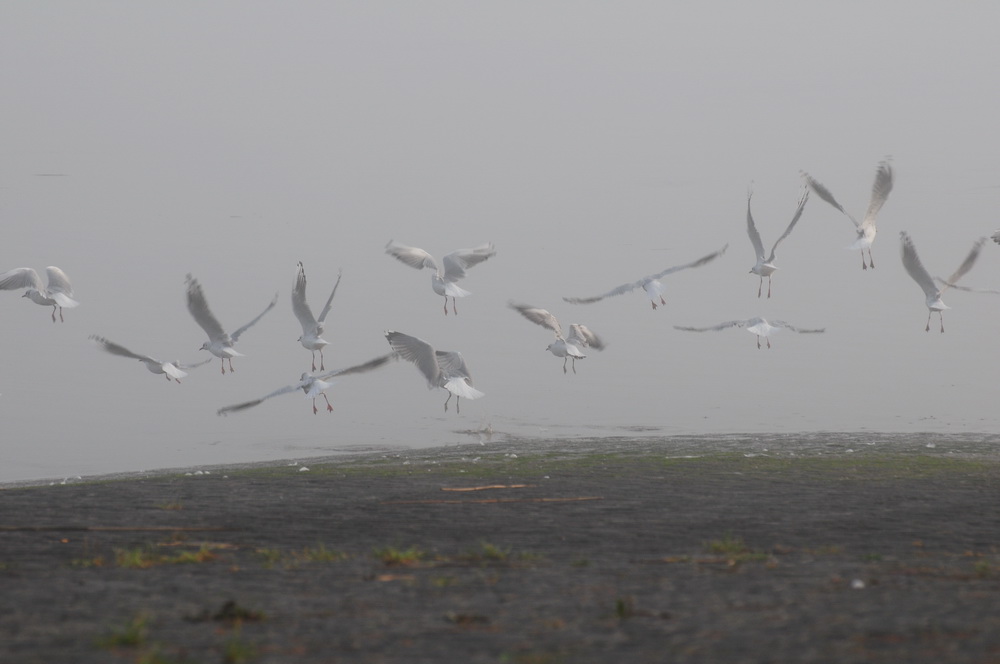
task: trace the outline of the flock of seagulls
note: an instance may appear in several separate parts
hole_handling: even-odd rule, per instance
[[[311,353],[311,371],[302,373],[298,381],[251,400],[218,409],[219,416],[246,410],[274,397],[300,391],[312,402],[313,413],[318,414],[317,399],[323,397],[328,413],[334,410],[326,393],[334,378],[373,371],[397,359],[413,363],[431,389],[440,388],[446,391],[445,412],[454,396],[456,413],[460,412],[460,399],[475,400],[485,395],[475,387],[467,363],[460,352],[439,350],[420,338],[395,331],[384,332],[390,352],[350,367],[327,371],[323,352],[329,342],[322,337],[342,275],[338,276],[318,316],[314,315],[306,297],[307,283],[304,265],[298,262],[291,294],[292,310],[302,329],[298,342]],[[789,224],[767,253],[751,211],[752,189],[747,192],[746,230],[756,258],[750,273],[759,277],[758,298],[763,297],[763,280],[768,279],[767,298],[771,298],[776,248],[797,226],[812,192],[849,218],[855,226],[856,239],[850,248],[861,252],[863,270],[875,269],[871,248],[877,234],[876,219],[894,186],[894,174],[888,159],[879,163],[867,211],[860,222],[850,215],[826,188],[806,172],[801,172],[805,185]],[[440,263],[426,250],[389,241],[384,253],[417,270],[430,269],[433,293],[444,298],[443,312],[447,316],[450,297],[452,313],[457,316],[457,299],[471,294],[456,283],[467,276],[468,270],[497,255],[492,242],[446,254]],[[276,306],[278,293],[256,317],[230,333],[212,313],[199,280],[186,275],[186,300],[189,313],[209,339],[200,348],[220,359],[221,374],[234,373],[232,358],[243,355],[234,348],[240,337]],[[574,322],[566,328],[546,309],[511,301],[507,305],[529,321],[552,332],[556,338],[544,349],[563,361],[563,373],[576,372],[576,361],[586,358],[588,349],[603,351],[607,344],[584,324]],[[24,290],[23,296],[40,305],[52,307],[51,319],[63,321],[63,309],[78,307],[69,278],[59,267],[48,266],[46,286],[33,268],[17,268],[0,274],[0,290]],[[950,288],[995,292],[956,286],[957,282],[972,269],[987,238],[978,239],[959,267],[947,279],[933,278],[920,261],[912,239],[905,231],[900,233],[902,263],[906,271],[922,289],[928,313],[926,332],[934,311],[940,316],[940,331],[944,333],[942,293]],[[666,304],[664,278],[682,270],[704,267],[723,256],[729,245],[690,262],[670,267],[591,297],[562,297],[565,302],[575,305],[591,304],[641,289],[649,299],[653,310]],[[757,348],[771,347],[770,337],[783,329],[802,334],[823,333],[824,329],[797,327],[783,321],[756,317],[701,327],[675,325],[676,330],[698,332],[743,329],[756,336]],[[151,373],[164,375],[167,380],[179,383],[190,371],[211,361],[212,357],[199,362],[166,361],[135,352],[102,336],[88,337],[109,354],[142,362]],[[1000,230],[991,238],[1000,245]],[[315,362],[319,352],[319,374]]]

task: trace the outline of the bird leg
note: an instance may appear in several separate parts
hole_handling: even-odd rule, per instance
[[[575,374],[577,373],[575,367],[575,357],[572,357],[572,362],[571,364],[574,375]]]
[[[661,295],[660,298],[660,302],[663,306],[664,305],[666,304],[665,300]]]
[[[312,351],[312,360],[311,369],[313,372],[316,371],[315,362],[315,351]]]
[[[652,309],[655,310],[657,307],[657,305],[655,301],[651,300]]]
[[[64,322],[62,311],[62,309],[63,308],[59,307],[59,312],[60,322]]]
[[[456,396],[456,413],[460,415],[460,397]]]
[[[870,246],[869,249],[869,256],[870,266],[873,270],[875,268],[872,256]]]
[[[767,343],[767,348],[769,349],[771,348],[771,344],[769,338],[769,337],[766,339]]]
[[[223,375],[226,373],[225,368],[225,361],[224,359],[220,359],[221,371]]]
[[[228,357],[230,373],[233,373],[234,371],[231,360],[231,356],[229,359]]]
[[[864,251],[862,248],[861,252],[862,258],[862,266],[863,270],[867,270],[868,269],[868,265],[866,263],[864,256]]]
[[[329,400],[325,393],[322,393],[323,396],[327,404],[327,411],[332,413],[333,409],[333,408],[329,401]]]
[[[449,392],[446,400],[444,404],[444,409],[446,413],[448,409],[448,404],[452,396],[452,392]]]
[[[763,277],[761,277],[759,283],[758,298],[761,298]]]
[[[927,322],[925,329],[925,332],[929,332],[930,327],[930,320],[932,315],[932,311],[929,310]]]
[[[448,299],[447,296],[444,296],[444,301],[445,299],[444,306],[444,313],[446,316],[448,315],[447,306]]]
[[[567,369],[566,365],[568,358],[569,357],[564,357],[564,367],[563,365],[564,374],[567,373]]]
[[[943,312],[939,312],[940,322],[941,327],[940,328],[940,332],[942,333],[944,332],[943,319]]]
[[[759,335],[757,335],[757,348],[759,349],[761,348],[760,339]]]
[[[52,314],[52,322],[55,323],[55,318],[56,308],[57,308],[54,304]]]
[[[771,276],[768,277],[769,283],[768,298],[772,297],[771,296]]]
[[[454,315],[458,316],[457,315],[457,298],[453,297],[452,296],[453,311]]]
[[[325,362],[322,348],[320,348],[319,353],[320,351],[321,359],[321,370],[325,370]]]
[[[318,413],[318,410],[315,403],[316,400],[314,396],[313,400],[312,408],[314,415]]]

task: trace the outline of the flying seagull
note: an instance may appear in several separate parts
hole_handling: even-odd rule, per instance
[[[172,379],[178,383],[187,375],[186,371],[198,367],[211,361],[210,358],[194,364],[182,364],[177,361],[167,362],[145,355],[135,353],[126,348],[103,337],[92,334],[89,338],[94,341],[105,351],[111,354],[134,359],[141,361],[152,374],[163,374],[168,382]]]
[[[860,250],[862,255],[862,269],[875,268],[871,253],[871,247],[876,235],[876,217],[889,195],[893,187],[893,173],[888,157],[878,165],[868,210],[860,223],[838,203],[828,189],[818,182],[807,173],[801,172],[808,184],[818,196],[847,216],[855,225],[858,239],[848,248]],[[864,249],[868,249],[869,263],[865,264]]]
[[[801,216],[809,196],[809,189],[806,188],[801,196],[795,213],[790,223],[784,232],[775,242],[771,249],[769,256],[765,256],[763,244],[751,213],[750,203],[752,196],[752,190],[748,193],[747,204],[747,231],[756,255],[756,263],[749,272],[759,276],[760,280],[758,292],[758,297],[761,297],[763,278],[767,276],[769,284],[768,297],[771,298],[771,276],[778,269],[774,264],[776,248],[792,231]]]
[[[445,298],[444,312],[447,316],[448,297],[452,299],[453,311],[457,316],[456,298],[472,294],[457,285],[457,281],[466,276],[466,270],[488,259],[496,254],[493,244],[489,243],[474,248],[457,250],[444,256],[443,261],[443,272],[431,254],[422,249],[397,244],[390,240],[385,247],[385,251],[407,265],[419,270],[426,267],[432,269],[432,287],[435,293]]]
[[[567,360],[572,360],[572,369],[575,374],[575,359],[582,359],[586,357],[581,349],[589,347],[599,350],[605,349],[605,343],[585,326],[578,324],[572,324],[568,335],[564,336],[560,323],[553,314],[546,310],[528,305],[509,302],[508,306],[517,311],[528,320],[554,332],[556,340],[545,349],[557,357],[564,358],[563,371],[567,372]]]
[[[318,318],[314,317],[313,313],[306,300],[306,279],[303,264],[299,262],[295,281],[292,292],[292,308],[302,327],[303,333],[298,340],[304,348],[312,352],[312,371],[316,371],[315,362],[315,352],[319,350],[321,357],[321,370],[325,370],[323,354],[323,348],[330,343],[322,338],[326,316],[330,311],[333,299],[340,282],[342,272],[338,271],[338,278],[328,299]]]
[[[657,309],[657,299],[660,304],[666,304],[663,294],[665,289],[659,280],[672,273],[689,268],[699,267],[712,261],[725,253],[728,244],[721,249],[702,257],[693,262],[668,268],[658,273],[644,277],[637,281],[619,286],[603,294],[591,297],[563,297],[564,301],[573,304],[587,304],[597,302],[606,298],[623,294],[641,287],[649,297],[653,310]]]
[[[303,373],[300,380],[295,384],[286,386],[257,399],[221,408],[217,411],[217,415],[225,415],[229,413],[247,409],[261,403],[269,398],[301,390],[305,393],[306,398],[311,398],[313,414],[317,414],[316,400],[318,396],[322,396],[326,401],[328,413],[334,411],[324,391],[335,384],[329,380],[334,377],[370,371],[379,367],[396,358],[395,353],[390,353],[352,367],[330,371],[317,375],[309,373]]]
[[[67,275],[59,267],[49,266],[46,270],[48,282],[47,287],[43,287],[39,274],[32,268],[16,268],[0,275],[0,290],[12,290],[27,289],[22,296],[30,299],[37,304],[44,306],[53,306],[52,320],[54,323],[57,308],[60,320],[64,322],[62,308],[74,308],[80,303],[72,298],[73,290]]]
[[[765,337],[768,349],[772,346],[768,337],[784,329],[799,333],[823,333],[826,329],[804,329],[795,327],[781,320],[769,321],[760,317],[755,317],[750,319],[729,321],[707,327],[696,327],[674,326],[678,330],[695,332],[718,331],[735,327],[744,328],[757,337],[757,349],[761,348],[760,338]]]
[[[429,344],[421,339],[395,331],[386,331],[385,336],[391,348],[401,359],[414,363],[425,378],[429,389],[440,387],[448,391],[449,395],[444,404],[444,410],[447,411],[449,401],[453,394],[456,398],[456,412],[460,412],[460,398],[477,399],[486,395],[473,386],[473,382],[461,352],[436,350]]]
[[[187,288],[186,292],[188,308],[195,320],[208,336],[209,340],[201,346],[200,350],[207,350],[220,359],[222,366],[222,373],[225,374],[225,360],[229,360],[230,372],[234,371],[231,361],[232,356],[242,356],[233,347],[241,335],[276,305],[278,297],[277,293],[265,310],[255,318],[231,334],[227,333],[212,313],[205,298],[200,283],[188,273],[186,278]]]
[[[972,268],[986,239],[985,236],[976,241],[971,250],[957,270],[944,282],[944,286],[939,289],[936,285],[934,280],[922,264],[911,239],[903,230],[900,234],[903,265],[908,273],[924,291],[925,297],[925,303],[929,311],[925,332],[930,330],[930,320],[933,312],[938,312],[940,320],[940,332],[944,333],[943,318],[943,310],[950,308],[941,301],[941,295],[947,288],[951,287]]]

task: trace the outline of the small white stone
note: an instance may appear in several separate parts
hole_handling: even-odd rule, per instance
[[[851,588],[857,590],[863,589],[867,586],[863,580],[855,578],[851,582]]]

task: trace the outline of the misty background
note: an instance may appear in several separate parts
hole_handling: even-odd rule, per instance
[[[1000,228],[1000,151],[997,140],[1000,6],[926,3],[515,3],[33,2],[0,6],[1,69],[0,270],[57,265],[69,275],[80,306],[52,325],[50,310],[0,291],[0,481],[323,455],[341,450],[479,443],[478,430],[492,428],[495,436],[553,438],[817,431],[997,433],[995,362],[1000,296],[946,292],[945,333],[925,332],[924,294],[901,267],[898,233],[907,230],[930,273],[947,277],[978,238]],[[297,261],[305,263],[310,303],[317,314],[342,268],[343,276],[327,325],[326,368],[346,367],[389,351],[383,331],[395,329],[464,355],[483,399],[443,412],[444,390],[431,390],[408,362],[341,380],[327,393],[336,411],[315,415],[301,393],[277,397],[247,411],[219,418],[215,410],[294,383],[311,363],[289,301]],[[753,212],[767,250],[791,219],[808,170],[858,219],[865,214],[878,161],[891,154],[897,182],[878,219],[874,271],[861,271],[852,223],[813,194],[795,231],[778,247],[772,299],[759,299],[745,220],[747,189],[753,182]],[[278,291],[279,305],[238,341],[234,375],[221,375],[216,357],[177,385],[149,373],[139,362],[103,354],[87,337],[99,334],[140,353],[187,363],[206,358],[205,336],[186,310],[183,279],[188,271],[201,282],[213,312],[230,332],[255,317]],[[383,253],[389,239],[442,255],[492,240],[498,255],[469,271],[458,316],[444,316],[427,271],[417,272]],[[561,360],[544,351],[553,336],[505,307],[510,299],[549,309],[563,324],[584,323],[609,343],[564,376]],[[665,277],[668,304],[654,312],[641,291],[587,305],[565,304],[562,296],[590,296],[706,254],[729,243],[726,255],[706,266]],[[761,351],[745,329],[695,334],[674,329],[760,315],[827,330],[822,336],[781,332]],[[962,285],[1000,289],[1000,248],[990,242]]]

